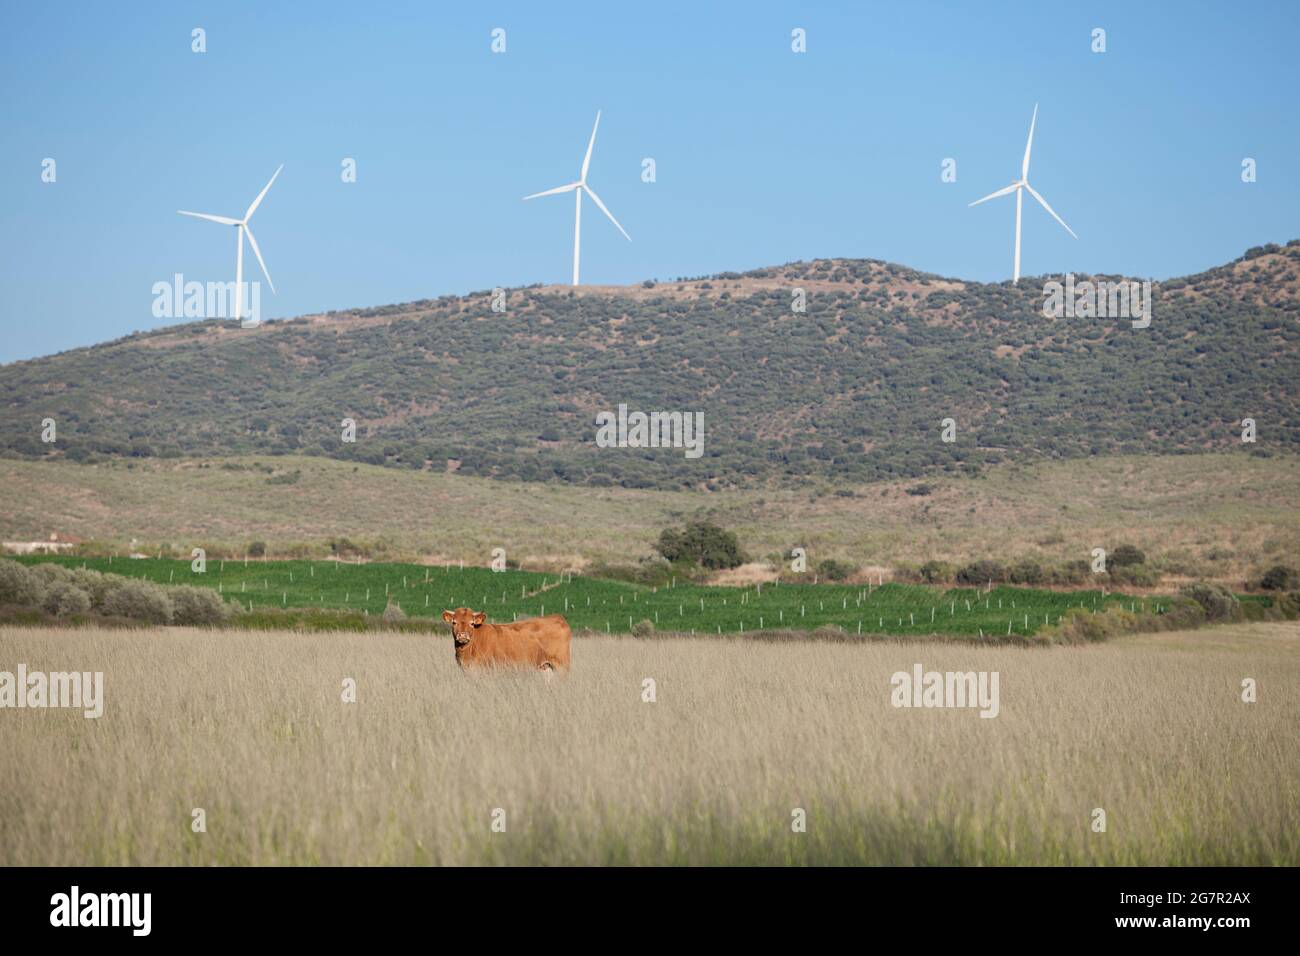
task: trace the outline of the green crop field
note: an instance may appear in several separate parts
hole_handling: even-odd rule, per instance
[[[839,627],[849,634],[1028,636],[1053,623],[1072,606],[1096,611],[1111,603],[1135,610],[1161,611],[1166,599],[1133,597],[1097,591],[1062,592],[1012,587],[951,589],[890,583],[879,586],[780,583],[745,587],[709,587],[686,584],[657,588],[587,577],[468,567],[433,567],[409,564],[236,560],[210,560],[204,573],[194,573],[189,562],[170,559],[26,557],[24,563],[50,562],[143,578],[162,584],[187,584],[211,587],[246,610],[274,608],[325,608],[382,613],[391,600],[410,617],[439,616],[444,608],[463,606],[486,611],[491,621],[500,622],[562,612],[574,628],[615,634],[630,632],[635,623],[647,619],[660,631],[730,635],[763,630]]]

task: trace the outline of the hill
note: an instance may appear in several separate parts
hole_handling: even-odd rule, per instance
[[[1238,421],[1249,416],[1259,422],[1259,454],[1300,447],[1299,242],[1253,249],[1234,263],[1198,275],[1154,284],[1152,325],[1139,331],[1125,319],[1045,318],[1043,279],[1024,278],[1019,285],[967,283],[872,260],[825,260],[634,287],[534,287],[507,291],[505,312],[494,312],[492,292],[268,322],[251,331],[203,320],[0,368],[0,451],[11,456],[96,459],[301,454],[406,468],[591,486],[715,489],[804,482],[812,475],[847,484],[939,473],[971,473],[1001,461],[1241,448]],[[624,403],[632,410],[704,413],[704,456],[687,459],[681,449],[597,448],[594,415]],[[58,444],[40,442],[41,420],[57,420]],[[940,422],[950,416],[958,424],[954,443],[940,442]],[[357,422],[356,443],[340,440],[344,417]],[[796,287],[807,293],[806,313],[791,311]]]

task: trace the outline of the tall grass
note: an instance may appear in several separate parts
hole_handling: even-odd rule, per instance
[[[281,632],[0,630],[0,668],[104,670],[106,711],[97,722],[66,711],[0,710],[0,864],[1242,864],[1300,864],[1300,749],[1300,626],[1257,623],[1038,652],[1013,647],[909,644],[764,643],[587,637],[575,643],[573,674],[550,682],[534,673],[466,674],[456,669],[449,640],[408,634],[295,635]],[[1002,713],[984,720],[971,710],[894,709],[889,702],[889,676],[918,662],[934,670],[998,670]],[[1259,681],[1258,703],[1240,701],[1243,677]],[[342,681],[356,679],[358,702],[341,702]],[[206,810],[207,833],[191,832],[191,811]],[[807,833],[791,832],[793,809],[807,811]],[[1107,813],[1106,833],[1090,830],[1094,807]],[[656,681],[657,702],[642,702],[643,681]],[[505,833],[491,831],[497,808],[505,811]]]

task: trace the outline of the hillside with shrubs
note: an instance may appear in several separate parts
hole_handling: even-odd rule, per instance
[[[993,462],[1225,450],[1264,456],[1300,450],[1300,283],[1300,240],[1252,249],[1238,260],[1202,274],[1154,283],[1151,327],[1136,331],[1127,320],[1044,317],[1043,277],[988,284],[953,280],[874,260],[832,259],[626,287],[534,287],[507,290],[505,312],[493,311],[491,292],[300,317],[244,330],[214,319],[140,333],[112,342],[0,367],[0,454],[87,462],[115,458],[304,454],[402,468],[601,487],[722,489],[827,480],[852,484],[933,474],[974,474]],[[680,449],[626,448],[613,455],[595,444],[594,416],[622,404],[631,410],[704,412],[704,455],[687,459]],[[1254,418],[1260,440],[1243,446],[1240,422]],[[42,442],[42,421],[57,424],[57,442]],[[955,421],[955,441],[939,440],[945,418]],[[356,441],[344,440],[343,419],[355,421]],[[805,312],[792,309],[797,290],[807,299]],[[1121,277],[1077,275],[1077,282]]]

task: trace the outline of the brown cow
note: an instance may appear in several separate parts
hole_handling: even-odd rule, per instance
[[[509,624],[487,624],[485,613],[462,607],[454,611],[444,610],[442,617],[452,628],[457,662],[462,666],[523,666],[548,671],[569,671],[571,632],[564,616],[556,615],[528,619]]]

